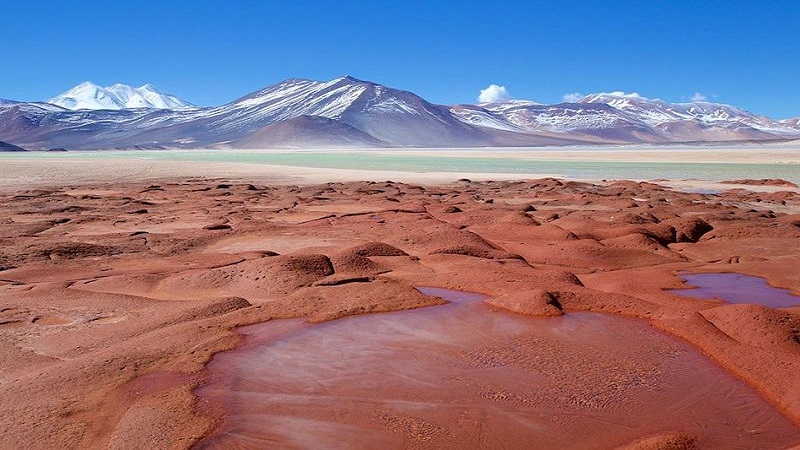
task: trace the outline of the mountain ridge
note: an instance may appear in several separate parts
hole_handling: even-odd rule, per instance
[[[251,146],[325,146],[432,147],[481,147],[702,142],[738,142],[800,139],[800,118],[777,120],[751,113],[730,105],[708,102],[673,103],[620,92],[590,94],[574,102],[549,105],[520,100],[472,105],[440,105],[432,103],[414,93],[345,75],[329,81],[289,78],[216,107],[196,107],[175,97],[174,102],[151,85],[134,88],[119,84],[103,88],[89,82],[82,83],[58,98],[60,104],[0,101],[0,140],[13,142],[31,149],[62,147],[80,149],[126,148],[171,148]]]

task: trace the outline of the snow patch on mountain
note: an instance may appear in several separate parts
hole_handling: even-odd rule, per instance
[[[482,107],[473,105],[458,105],[451,108],[450,112],[456,116],[460,120],[471,125],[494,129],[515,132],[523,131],[511,123],[506,118],[501,115]]]
[[[0,107],[4,107],[16,105],[22,103],[17,101],[5,99],[0,98]]]
[[[796,117],[798,118],[793,118],[781,120],[780,123],[781,124],[788,127],[795,129],[800,130],[800,117]]]

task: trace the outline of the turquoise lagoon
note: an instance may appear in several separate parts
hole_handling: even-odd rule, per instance
[[[76,151],[72,152],[33,152],[0,154],[0,160],[29,159],[57,160],[134,159],[197,162],[263,164],[302,167],[383,171],[521,174],[550,174],[573,179],[673,179],[726,180],[749,178],[780,178],[800,184],[800,164],[754,163],[719,163],[592,161],[588,151],[585,159],[537,159],[534,151],[512,156],[491,156],[491,150],[482,151],[470,150],[475,156],[437,154],[437,150],[431,150],[429,155],[420,154],[419,148],[412,151],[396,150],[390,152],[383,149],[379,151],[304,151],[193,150]]]

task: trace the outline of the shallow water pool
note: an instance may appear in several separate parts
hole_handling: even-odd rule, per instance
[[[782,308],[800,305],[800,296],[793,295],[790,291],[773,287],[768,284],[764,278],[735,273],[706,273],[692,274],[684,273],[679,275],[691,288],[671,290],[671,292],[682,296],[707,299],[718,299],[735,304],[759,304],[774,308]]]
[[[572,313],[556,318],[531,318],[493,310],[482,303],[482,295],[422,287],[420,291],[452,301],[447,305],[398,312],[350,317],[312,326],[300,320],[273,321],[240,329],[246,338],[240,348],[218,354],[208,366],[209,381],[195,392],[200,398],[217,407],[224,419],[220,430],[200,443],[198,448],[581,448],[614,447],[648,434],[671,431],[695,433],[704,445],[720,448],[781,448],[800,442],[800,430],[751,389],[681,341],[656,330],[640,321],[596,313]]]

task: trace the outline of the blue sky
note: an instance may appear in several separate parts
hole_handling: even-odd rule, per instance
[[[0,58],[0,99],[44,100],[88,79],[104,86],[119,82],[137,86],[148,83],[200,105],[219,105],[291,76],[327,80],[345,74],[412,91],[432,101],[446,104],[475,102],[480,90],[491,84],[505,86],[512,97],[551,103],[559,102],[565,94],[623,90],[670,101],[688,100],[695,94],[778,118],[800,116],[800,1],[545,1],[314,1],[247,0],[217,1],[0,0]]]

